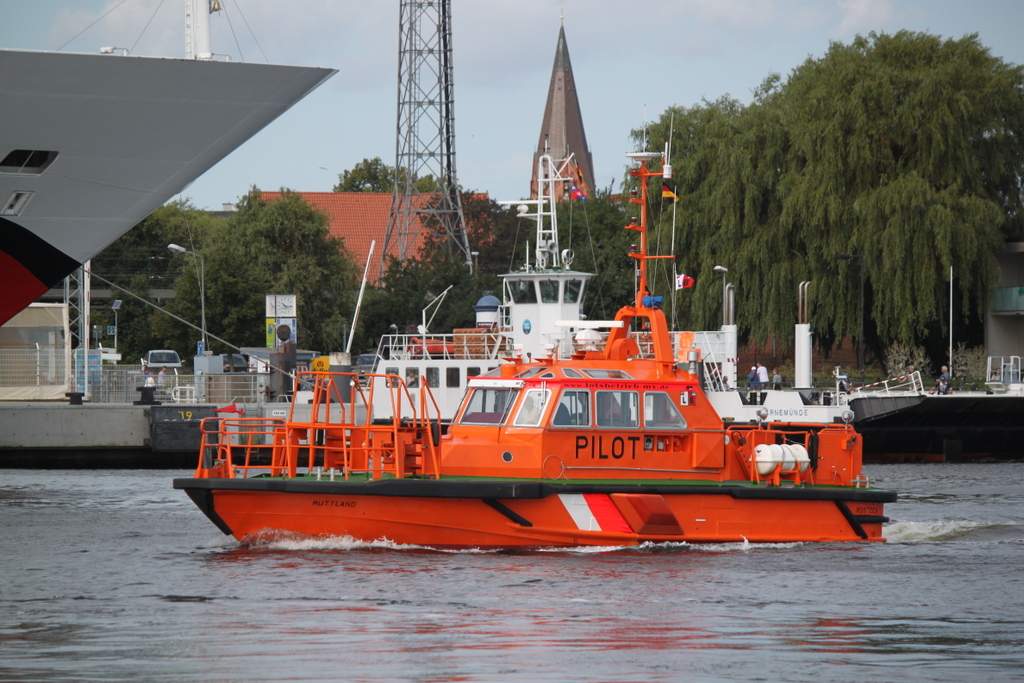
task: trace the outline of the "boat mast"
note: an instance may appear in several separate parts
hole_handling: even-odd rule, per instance
[[[536,172],[537,176],[538,194],[537,199],[521,200],[505,200],[496,202],[501,205],[518,205],[518,215],[522,218],[532,218],[536,221],[535,240],[536,270],[545,270],[549,268],[569,267],[572,259],[571,251],[567,250],[563,253],[559,252],[556,204],[556,191],[568,178],[563,176],[550,154],[546,153],[538,157]],[[562,161],[562,169],[571,161],[571,157]],[[530,270],[527,250],[526,272]],[[530,207],[535,208],[531,213]]]
[[[648,259],[667,258],[674,258],[674,255],[654,256],[648,254],[647,233],[648,205],[647,201],[648,193],[648,178],[655,177],[671,178],[672,170],[662,154],[654,152],[638,152],[625,155],[640,165],[629,170],[629,174],[640,179],[640,190],[639,197],[635,196],[631,197],[630,202],[640,205],[640,217],[639,225],[634,217],[626,228],[640,233],[640,243],[637,248],[630,252],[630,256],[638,261],[639,277],[635,303],[636,309],[652,307],[643,301],[650,293],[647,282],[647,263]],[[648,162],[659,157],[661,155],[663,162],[662,169],[656,171],[648,168]]]
[[[186,27],[186,59],[209,60],[213,58],[210,34],[210,16],[213,12],[221,10],[220,3],[215,0],[185,0],[186,9],[185,13]]]

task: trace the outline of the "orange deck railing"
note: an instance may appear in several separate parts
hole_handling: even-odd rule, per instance
[[[197,477],[224,477],[249,476],[262,469],[272,476],[295,476],[316,471],[338,473],[346,479],[355,474],[377,479],[387,476],[400,478],[412,475],[435,477],[440,474],[440,408],[426,385],[413,394],[399,376],[370,374],[367,386],[362,386],[356,373],[304,372],[297,377],[297,385],[312,392],[308,419],[297,401],[293,401],[287,418],[207,418],[201,422],[202,443]],[[390,418],[374,420],[374,399],[388,404]],[[400,417],[408,405],[413,418]],[[382,376],[387,382],[377,383],[371,380]],[[383,391],[377,389],[378,383],[386,387]]]

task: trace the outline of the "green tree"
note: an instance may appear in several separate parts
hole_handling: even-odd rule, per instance
[[[762,343],[773,337],[788,345],[796,315],[797,283],[811,279],[812,320],[819,343],[828,346],[836,339],[859,335],[859,266],[833,258],[839,253],[863,255],[866,280],[866,338],[878,357],[891,341],[915,343],[942,335],[950,265],[955,267],[960,322],[979,323],[998,274],[993,255],[1006,237],[1024,234],[1019,178],[1024,174],[1024,70],[993,57],[974,35],[951,41],[924,34],[902,32],[859,37],[850,45],[834,44],[823,58],[806,60],[784,83],[776,75],[768,78],[746,108],[728,98],[666,112],[650,131],[651,147],[658,150],[672,131],[672,160],[679,197],[676,254],[699,277],[688,321],[692,327],[717,326],[721,309],[721,286],[711,267],[724,264],[737,288],[738,325],[749,340]],[[665,231],[665,218],[660,219],[656,230]]]
[[[396,174],[395,168],[384,163],[378,156],[372,159],[365,159],[339,175],[339,182],[334,186],[333,191],[338,192],[362,192],[389,193],[393,192],[396,178],[405,179],[405,173]],[[434,192],[438,185],[437,179],[430,174],[414,179],[413,185],[418,192]]]
[[[357,267],[345,251],[343,243],[327,233],[327,216],[310,207],[298,194],[285,190],[281,199],[271,203],[262,199],[258,189],[254,189],[238,203],[236,213],[228,222],[212,226],[197,253],[204,255],[206,271],[206,314],[208,331],[238,346],[263,346],[265,342],[265,294],[297,294],[299,346],[323,352],[342,350],[354,307]],[[188,320],[198,320],[200,316],[198,275],[193,268],[184,267],[176,286],[177,297],[169,309]],[[211,340],[211,350],[216,353],[229,350]],[[182,333],[193,337],[195,332],[188,330]]]
[[[394,168],[385,164],[378,156],[372,159],[366,159],[339,175],[339,182],[332,190],[336,192],[365,192],[388,193],[393,191],[395,178]]]
[[[95,274],[159,306],[163,306],[168,300],[149,296],[162,290],[172,290],[183,268],[194,268],[196,264],[177,257],[166,247],[173,242],[195,252],[212,226],[225,224],[226,220],[195,208],[186,202],[173,202],[160,207],[94,258],[92,265]],[[137,362],[147,350],[155,348],[172,348],[185,358],[195,353],[194,341],[199,338],[198,332],[188,333],[187,327],[131,296],[113,289],[112,298],[124,301],[118,315],[118,346],[124,362]],[[101,306],[93,308],[93,317],[99,325],[114,325],[114,317],[106,301]],[[93,283],[96,288],[107,288],[107,283],[98,279]],[[113,344],[113,339],[105,339],[104,344]],[[189,320],[199,323],[199,315]]]

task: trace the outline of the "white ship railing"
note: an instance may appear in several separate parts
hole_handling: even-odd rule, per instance
[[[908,374],[853,388],[851,392],[851,398],[867,395],[902,395],[923,393],[924,389],[919,370]]]
[[[511,336],[502,330],[478,329],[470,331],[451,334],[394,334],[381,336],[377,352],[378,361],[383,360],[493,360],[512,354]]]

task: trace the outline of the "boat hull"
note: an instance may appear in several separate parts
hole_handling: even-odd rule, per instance
[[[339,536],[367,542],[380,540],[440,548],[495,548],[633,546],[644,543],[799,542],[882,541],[883,504],[896,499],[893,492],[859,489],[651,484],[647,485],[555,484],[538,481],[486,481],[386,480],[365,483],[267,479],[179,479],[175,481],[221,530],[243,541],[274,531],[313,537]]]
[[[0,325],[175,195],[335,73],[333,69],[109,55],[0,50],[0,105],[5,121],[0,130],[0,252]]]

